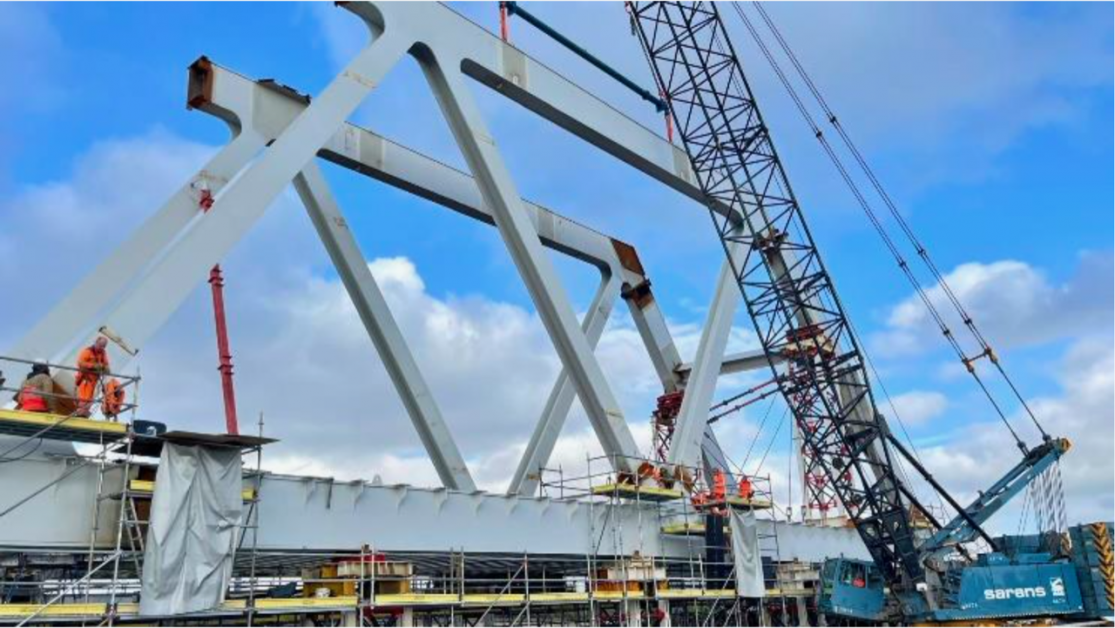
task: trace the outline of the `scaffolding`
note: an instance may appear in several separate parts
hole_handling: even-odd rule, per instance
[[[91,527],[86,552],[24,551],[0,555],[0,624],[26,625],[68,623],[111,625],[169,622],[176,624],[339,624],[367,626],[392,625],[772,625],[801,623],[804,587],[788,585],[788,575],[803,568],[782,561],[773,525],[759,531],[766,598],[742,599],[736,593],[734,564],[728,550],[726,512],[745,509],[775,520],[769,477],[750,477],[751,494],[717,494],[699,469],[675,469],[668,478],[652,460],[586,456],[583,475],[543,468],[539,492],[547,498],[579,503],[590,512],[588,552],[570,555],[476,552],[447,547],[444,551],[406,552],[377,550],[373,538],[350,550],[300,551],[259,548],[260,502],[268,476],[262,466],[263,418],[257,437],[187,434],[137,420],[134,402],[127,421],[0,411],[0,433],[19,434],[23,441],[51,439],[96,445],[96,453],[76,456],[75,468],[96,465],[95,493],[90,497]],[[246,506],[224,604],[200,613],[162,618],[141,617],[138,606],[146,538],[162,443],[184,438],[197,442],[234,444],[255,463],[244,465],[242,497]],[[726,529],[710,535],[707,523],[713,519]],[[47,485],[8,508],[9,512],[46,489]],[[685,551],[664,552],[665,543],[683,546]],[[786,596],[799,597],[797,611],[787,605]]]
[[[241,493],[249,509],[240,527],[238,549],[250,538],[247,579],[254,579],[255,552],[258,539],[258,503],[262,485],[262,445],[274,441],[262,437],[262,417],[259,438],[170,432],[162,424],[136,420],[139,375],[98,373],[93,398],[80,399],[70,394],[58,376],[77,373],[78,368],[0,356],[0,365],[9,370],[22,367],[46,368],[45,373],[53,372],[46,389],[34,391],[49,402],[48,410],[0,409],[0,435],[19,438],[15,445],[4,445],[0,460],[13,463],[33,455],[45,441],[60,441],[96,448],[96,453],[84,456],[75,448],[69,469],[0,511],[1,519],[84,468],[95,465],[97,472],[92,502],[88,549],[80,559],[74,552],[22,552],[5,555],[0,591],[0,622],[24,625],[68,620],[113,625],[119,620],[136,620],[145,541],[159,455],[165,442],[240,447],[242,455],[255,455],[255,467],[243,473],[248,486]],[[27,382],[12,388],[0,374],[0,391],[11,392],[18,405]],[[251,623],[253,584],[247,585],[246,616]],[[133,399],[126,403],[118,396],[106,403],[115,388]],[[7,564],[15,556],[15,580]]]
[[[593,613],[603,624],[636,612],[641,620],[662,621],[666,612],[673,625],[755,625],[792,616],[785,594],[803,592],[783,586],[781,554],[773,525],[758,533],[766,597],[758,601],[738,597],[735,587],[735,564],[729,553],[727,513],[731,510],[773,513],[773,494],[769,476],[747,478],[752,487],[747,496],[732,492],[713,499],[713,488],[698,468],[674,469],[671,477],[664,477],[659,466],[646,459],[631,459],[621,466],[608,456],[586,457],[584,475],[569,475],[565,469],[541,469],[541,494],[581,500],[601,513],[591,517],[593,538],[586,558],[594,604],[602,607]],[[685,545],[684,559],[647,555],[645,540],[650,533]],[[636,508],[638,533],[633,543],[623,527],[623,519],[610,515],[622,505]],[[723,529],[719,533],[709,534],[708,521],[717,521]],[[626,468],[639,469],[635,474],[613,471]],[[767,521],[775,521],[772,513]]]
[[[610,473],[591,472],[577,494],[576,478],[566,478],[566,499],[584,500],[584,507],[595,510],[592,552],[571,555],[471,552],[461,548],[422,552],[381,551],[371,541],[349,551],[301,551],[260,549],[246,532],[241,538],[225,603],[204,613],[160,619],[178,624],[254,624],[383,625],[747,625],[791,623],[785,602],[774,613],[762,614],[785,589],[768,582],[766,600],[741,600],[734,591],[732,565],[726,558],[720,563],[707,559],[707,540],[691,526],[688,534],[670,533],[668,525],[702,520],[688,496],[676,500],[642,499],[642,491],[630,491]],[[91,571],[85,561],[70,561],[71,575],[65,578],[47,570],[38,582],[24,577],[19,586],[35,595],[0,605],[0,622],[30,624],[70,621],[111,624],[156,623],[138,615],[138,568],[131,558],[143,556],[131,546],[126,528]],[[690,547],[686,559],[653,554],[651,533]],[[257,500],[267,481],[257,468],[245,470],[245,500]],[[119,494],[140,501],[151,489],[137,470]],[[618,508],[640,507],[639,534],[619,529],[625,519],[613,515]],[[766,576],[777,577],[783,567],[775,547],[763,550]],[[252,501],[245,529],[259,527],[257,501]],[[145,525],[143,508],[139,506],[136,525]],[[120,509],[122,518],[132,517],[132,509]],[[105,485],[118,478],[106,472]],[[607,493],[591,487],[612,485]],[[104,504],[120,504],[112,498]]]

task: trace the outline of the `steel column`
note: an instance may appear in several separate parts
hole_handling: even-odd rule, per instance
[[[388,373],[444,486],[451,489],[470,491],[476,490],[476,485],[409,348],[383,294],[369,268],[366,260],[318,166],[312,160],[294,179],[295,187]]]

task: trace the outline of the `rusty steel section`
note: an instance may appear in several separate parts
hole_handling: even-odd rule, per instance
[[[611,241],[617,255],[624,268],[638,275],[645,277],[646,273],[637,252],[633,246],[612,237]]]
[[[187,109],[193,109],[200,108],[212,101],[214,81],[213,63],[205,56],[201,56],[190,65],[188,69]]]

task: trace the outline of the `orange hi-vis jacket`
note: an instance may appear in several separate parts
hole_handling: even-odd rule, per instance
[[[714,473],[712,493],[712,499],[715,501],[722,501],[726,498],[727,490],[727,484],[725,475],[723,471],[718,468]]]
[[[77,361],[77,365],[80,370],[79,375],[94,375],[99,377],[102,373],[109,371],[109,359],[106,351],[99,349],[94,346],[90,346],[81,350],[78,355]]]
[[[29,384],[22,386],[18,399],[19,409],[28,412],[43,413],[48,412],[48,406],[45,398],[39,392],[35,386]]]

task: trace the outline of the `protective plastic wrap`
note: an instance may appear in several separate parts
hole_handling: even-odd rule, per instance
[[[732,510],[730,516],[730,523],[732,535],[732,547],[735,570],[737,595],[741,597],[760,598],[765,596],[765,588],[761,556],[759,547],[757,523],[753,512]]]
[[[194,612],[215,608],[223,602],[230,577],[243,514],[241,453],[238,449],[178,445],[169,443],[164,446],[156,480],[146,541],[141,584],[140,615],[167,615]]]

